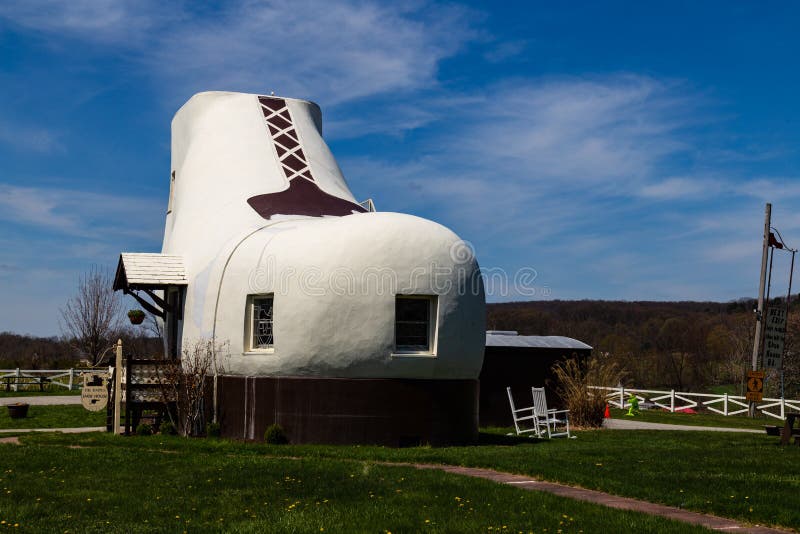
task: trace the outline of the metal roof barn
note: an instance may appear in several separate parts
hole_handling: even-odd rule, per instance
[[[590,357],[592,347],[578,340],[562,336],[523,336],[514,331],[491,331],[486,332],[486,346],[483,365],[480,376],[480,398],[479,417],[481,426],[512,426],[512,422],[506,388],[511,386],[515,399],[530,399],[532,387],[545,386],[548,390],[548,400],[552,400],[554,407],[558,401],[553,386],[552,366],[556,363],[572,357]]]

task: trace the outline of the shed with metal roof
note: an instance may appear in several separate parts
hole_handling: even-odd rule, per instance
[[[511,386],[516,401],[521,405],[530,405],[531,387],[547,386],[549,404],[555,405],[557,398],[554,389],[552,367],[557,362],[573,357],[585,358],[590,356],[592,347],[581,341],[565,336],[555,336],[519,335],[517,331],[505,331],[491,330],[486,332],[486,346],[480,378],[480,426],[509,426],[513,424],[506,389]]]

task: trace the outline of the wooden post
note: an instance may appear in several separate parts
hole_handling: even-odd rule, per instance
[[[20,368],[16,368],[15,376],[16,375],[15,381],[13,387],[13,391],[18,392],[19,390],[19,383],[21,375],[21,373]]]
[[[129,353],[125,358],[126,378],[125,412],[125,435],[131,435],[131,413],[132,385],[133,363]]]
[[[68,390],[71,391],[72,391],[73,387],[74,373],[74,369],[72,368],[70,368],[69,373],[69,386]]]
[[[675,412],[675,391],[673,388],[671,391],[670,408],[670,412],[673,413]]]
[[[114,415],[113,428],[114,434],[118,435],[121,434],[120,420],[121,418],[121,383],[122,361],[122,340],[118,338],[116,349],[116,353],[114,377]]]

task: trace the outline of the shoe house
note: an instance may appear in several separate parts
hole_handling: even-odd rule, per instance
[[[176,356],[199,339],[226,343],[223,373],[217,377],[213,405],[224,436],[262,440],[266,426],[281,424],[293,442],[383,443],[387,444],[468,442],[477,436],[478,382],[485,342],[485,299],[476,261],[455,233],[434,222],[407,214],[376,212],[371,202],[357,203],[322,135],[321,110],[313,103],[296,99],[223,92],[195,94],[176,114],[172,123],[172,170],[162,252],[158,254],[121,253],[114,287],[134,296],[147,310],[164,318],[166,354]]]

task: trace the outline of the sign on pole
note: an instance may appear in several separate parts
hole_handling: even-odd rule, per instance
[[[766,368],[780,369],[782,365],[782,357],[783,355],[787,316],[785,307],[769,307],[765,326],[764,345],[764,364]]]
[[[763,400],[763,380],[765,375],[764,371],[747,371],[747,387],[746,400],[750,401],[759,402]]]
[[[83,385],[81,397],[82,404],[85,409],[95,412],[103,410],[107,406],[108,400],[108,384],[109,376],[108,372],[92,372],[83,374]]]

